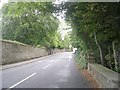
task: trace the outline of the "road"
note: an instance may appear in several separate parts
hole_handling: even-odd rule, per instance
[[[2,88],[88,88],[90,87],[88,82],[84,76],[79,71],[77,67],[76,66],[75,62],[73,58],[73,54],[70,52],[63,52],[61,53],[57,53],[46,57],[42,59],[39,58],[37,58],[41,60],[37,60],[34,62],[26,64],[20,66],[7,69],[3,70],[2,73]]]

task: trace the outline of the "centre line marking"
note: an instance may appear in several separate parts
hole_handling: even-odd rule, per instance
[[[55,60],[56,63],[58,60]]]
[[[73,57],[71,56],[67,57],[71,59]]]
[[[51,64],[48,65],[42,68],[43,69],[44,69],[48,68]]]
[[[25,81],[35,75],[37,73],[34,73],[32,74],[19,82],[8,88],[13,88]]]
[[[70,59],[71,61],[70,57],[69,60],[68,64],[70,64]]]
[[[40,62],[44,62],[42,61],[37,61]]]

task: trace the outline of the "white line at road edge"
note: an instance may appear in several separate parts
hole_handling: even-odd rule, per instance
[[[25,81],[35,75],[37,73],[34,73],[32,74],[19,82],[8,88],[13,88]]]
[[[51,64],[48,65],[42,68],[44,69],[48,68]]]

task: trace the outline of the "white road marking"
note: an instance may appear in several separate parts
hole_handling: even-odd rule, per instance
[[[51,64],[48,65],[42,68],[43,69],[44,69],[48,68]]]
[[[55,60],[56,63],[58,60]]]
[[[55,60],[50,60],[50,62],[53,62]]]
[[[44,62],[42,61],[37,61],[40,62]]]
[[[70,60],[71,60],[69,57],[69,62],[70,64]]]
[[[68,64],[70,64],[70,59],[71,61],[70,57],[69,60]]]
[[[72,58],[72,56],[67,57],[70,58]]]
[[[13,88],[25,81],[35,75],[37,73],[34,73],[32,74],[19,82],[8,88]]]
[[[70,61],[72,57],[73,56],[69,56],[69,60],[68,64],[70,64]]]

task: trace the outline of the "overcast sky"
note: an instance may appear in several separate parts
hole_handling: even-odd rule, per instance
[[[3,3],[7,3],[9,1],[7,0],[0,0],[0,9],[2,7]]]

